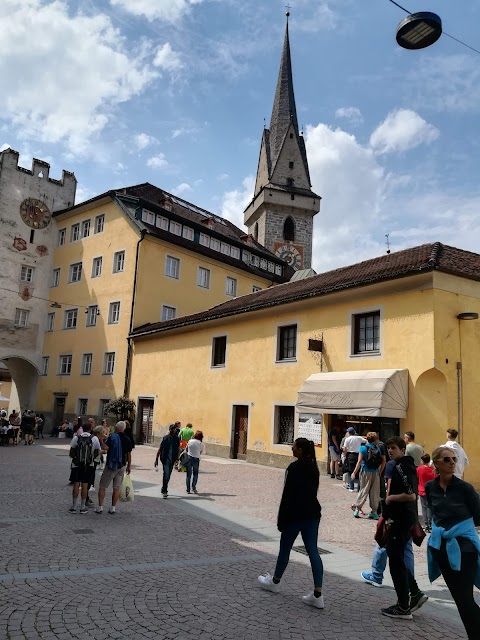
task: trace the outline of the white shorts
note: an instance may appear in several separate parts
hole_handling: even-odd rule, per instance
[[[329,448],[331,460],[335,462],[340,461],[341,454],[337,453],[334,446],[329,446]]]

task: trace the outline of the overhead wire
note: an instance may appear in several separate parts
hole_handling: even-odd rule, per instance
[[[87,309],[91,306],[96,306],[92,305],[85,306],[85,305],[60,302],[58,300],[52,299],[30,294],[27,299],[33,298],[59,305],[69,307],[75,307]],[[12,290],[5,287],[0,287],[0,290],[7,291],[5,292],[15,293],[20,295],[18,290]],[[25,283],[25,287],[29,287],[28,283]]]

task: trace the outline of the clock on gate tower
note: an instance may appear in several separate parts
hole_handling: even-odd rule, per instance
[[[51,218],[51,214],[49,209],[45,203],[40,200],[33,198],[27,198],[20,204],[20,215],[24,223],[33,229],[44,229],[49,225]]]
[[[278,242],[274,244],[274,252],[277,256],[286,261],[289,266],[296,270],[302,269],[303,264],[303,248],[300,246],[296,246],[292,244],[286,243],[278,243]]]

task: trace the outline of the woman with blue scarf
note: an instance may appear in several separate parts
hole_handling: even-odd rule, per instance
[[[431,582],[442,575],[456,604],[469,640],[478,640],[480,632],[480,608],[476,603],[473,596],[473,585],[480,589],[480,539],[475,527],[480,525],[480,499],[472,485],[454,476],[456,465],[456,452],[448,447],[442,446],[433,451],[432,458],[439,475],[425,485],[426,498],[432,512],[432,530],[427,549],[429,578]]]

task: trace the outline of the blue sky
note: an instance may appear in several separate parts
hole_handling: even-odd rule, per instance
[[[0,4],[0,73],[4,87],[0,99],[0,143],[22,152],[21,163],[28,167],[33,156],[50,161],[53,177],[59,177],[62,169],[74,170],[79,182],[77,202],[111,188],[148,181],[243,225],[243,209],[252,194],[264,117],[269,122],[285,26],[283,0],[2,0]],[[323,197],[321,211],[315,218],[314,265],[318,272],[384,253],[386,232],[394,249],[437,240],[478,252],[480,232],[480,187],[478,177],[480,94],[480,57],[444,36],[431,48],[413,53],[399,48],[395,41],[396,26],[405,15],[387,0],[292,0],[290,34],[298,118],[305,131],[313,189]],[[400,4],[412,11],[435,11],[442,16],[445,30],[479,48],[480,5],[473,0],[404,0]]]

